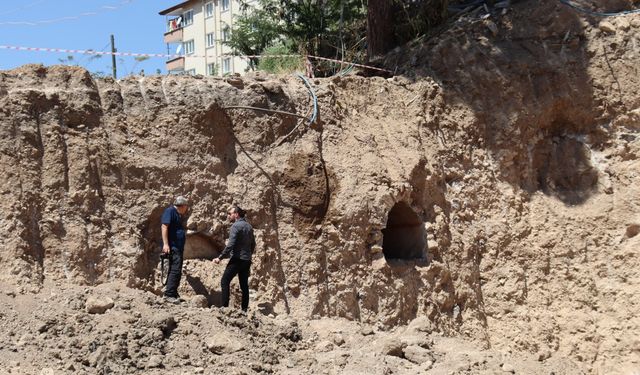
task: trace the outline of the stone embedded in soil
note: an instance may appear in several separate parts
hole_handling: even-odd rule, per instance
[[[415,345],[411,345],[403,349],[404,357],[408,360],[416,364],[420,364],[424,363],[428,361],[432,361],[433,359],[430,353],[427,349]]]
[[[405,346],[398,338],[393,337],[386,340],[383,345],[382,350],[382,354],[389,355],[399,357],[403,357],[404,355],[403,350]]]
[[[334,346],[334,344],[327,340],[323,340],[319,342],[318,342],[315,347],[317,352],[327,352],[333,350]]]
[[[511,373],[515,373],[515,369],[514,366],[509,363],[504,363],[501,367],[502,371]]]
[[[162,366],[163,358],[162,356],[158,355],[154,355],[150,357],[145,367],[148,368],[157,368]]]
[[[235,341],[228,337],[228,335],[221,333],[219,333],[206,339],[205,340],[205,344],[208,350],[213,353],[219,355],[224,354],[228,354],[240,351],[244,349],[243,344],[238,341]]]
[[[623,18],[619,18],[621,19],[618,19],[616,24],[619,29],[626,31],[630,29],[630,22]]]
[[[103,314],[114,306],[114,302],[111,298],[107,297],[92,297],[94,296],[88,298],[85,304],[85,308],[88,313],[93,314]]]
[[[612,23],[605,21],[601,22],[600,21],[599,28],[600,30],[607,33],[614,33],[616,32],[616,28]]]

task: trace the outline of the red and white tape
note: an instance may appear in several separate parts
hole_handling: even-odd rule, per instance
[[[187,58],[213,58],[216,56],[194,55],[163,54],[145,53],[125,52],[97,51],[93,50],[69,49],[38,47],[31,47],[4,45],[0,45],[0,49],[8,50],[59,53],[94,55],[110,55],[136,57],[151,57],[172,59],[184,57]],[[351,65],[362,68],[392,73],[394,73],[387,69],[341,60],[327,58],[318,56],[310,55],[281,54],[279,55],[246,55],[222,54],[223,57],[258,58],[276,58],[301,57],[332,62],[342,64]]]

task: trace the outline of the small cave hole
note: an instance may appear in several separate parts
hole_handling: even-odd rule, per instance
[[[387,260],[394,259],[406,260],[419,259],[426,259],[426,250],[427,244],[425,227],[423,222],[415,211],[406,202],[398,202],[389,212],[386,228],[382,229],[383,235],[383,254]]]

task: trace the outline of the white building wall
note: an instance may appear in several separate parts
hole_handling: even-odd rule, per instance
[[[223,10],[223,0],[195,0],[182,7],[183,14],[189,10],[193,10],[193,23],[183,27],[183,42],[182,53],[185,57],[184,72],[189,73],[208,75],[208,64],[216,64],[216,72],[219,76],[236,73],[244,74],[248,66],[248,60],[241,57],[229,56],[232,52],[231,48],[223,44],[223,32],[226,26],[232,31],[235,17],[240,14],[240,2],[236,0],[228,0],[228,9]],[[207,47],[207,33],[215,32],[215,43],[213,47]],[[194,42],[194,53],[186,54],[184,44],[191,40]],[[213,16],[207,18],[205,5],[210,2],[214,4]],[[229,71],[223,71],[228,64]]]

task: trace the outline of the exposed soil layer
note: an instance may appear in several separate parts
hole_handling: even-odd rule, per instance
[[[640,137],[640,15],[605,19],[586,18],[556,1],[519,1],[501,15],[461,18],[435,39],[419,41],[389,54],[385,63],[399,72],[392,78],[349,76],[313,80],[319,111],[318,122],[227,106],[253,106],[307,115],[313,106],[307,88],[298,78],[257,75],[224,78],[163,76],[94,80],[83,68],[31,65],[0,73],[0,187],[2,290],[0,309],[0,367],[16,373],[38,373],[42,368],[61,373],[147,373],[182,370],[187,373],[487,373],[626,374],[640,371],[640,256]],[[218,309],[221,268],[209,261],[222,250],[228,230],[225,212],[232,202],[245,207],[256,232],[258,247],[252,263],[250,315]],[[175,195],[186,195],[191,202],[184,277],[179,292],[188,302],[180,306],[162,305],[159,299],[159,216]],[[630,2],[612,0],[601,6],[631,6]],[[89,297],[108,297],[113,301],[95,301]]]

